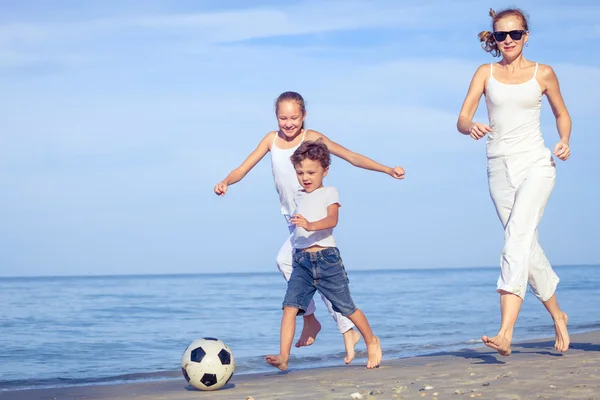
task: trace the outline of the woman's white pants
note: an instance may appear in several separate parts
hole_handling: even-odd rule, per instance
[[[555,166],[549,149],[544,148],[534,151],[488,159],[488,178],[490,194],[495,205],[498,216],[504,227],[504,245],[501,255],[501,272],[497,285],[497,290],[512,293],[524,299],[528,283],[537,298],[543,302],[551,298],[555,291],[559,280],[538,242],[537,228],[541,220],[545,206],[553,189],[556,175]]]

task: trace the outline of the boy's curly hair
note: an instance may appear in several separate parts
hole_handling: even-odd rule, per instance
[[[304,141],[294,152],[290,159],[294,167],[298,165],[306,159],[319,162],[324,169],[328,168],[331,163],[331,154],[327,146],[323,143],[321,139],[314,141]]]

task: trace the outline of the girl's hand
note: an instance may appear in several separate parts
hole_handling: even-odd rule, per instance
[[[388,174],[392,177],[396,179],[404,179],[405,175],[405,171],[402,167],[398,166],[391,169],[391,170]]]
[[[492,130],[488,125],[480,123],[473,123],[469,129],[469,131],[468,129],[469,134],[473,139],[478,140],[484,137],[487,133],[492,132]]]
[[[554,155],[558,157],[560,159],[564,161],[565,161],[569,158],[570,154],[570,147],[568,142],[560,140],[556,145],[554,149]]]
[[[223,180],[222,182],[218,183],[214,188],[214,192],[218,195],[220,196],[224,196],[227,190],[228,186]]]
[[[295,214],[291,219],[291,222],[296,226],[304,228],[307,231],[311,231],[311,223],[306,220],[303,216],[299,214]]]

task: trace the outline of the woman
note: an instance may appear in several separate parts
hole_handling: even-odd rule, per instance
[[[554,155],[565,162],[570,156],[570,142],[571,120],[563,100],[556,75],[550,66],[528,61],[523,55],[523,48],[527,46],[529,30],[526,16],[519,9],[508,9],[498,13],[490,10],[493,32],[485,31],[478,34],[484,50],[502,58],[499,62],[480,66],[474,74],[458,119],[457,129],[477,141],[487,135],[486,146],[489,190],[498,215],[504,227],[504,245],[501,256],[501,272],[496,289],[500,292],[501,328],[495,337],[482,336],[483,342],[503,355],[510,356],[513,331],[528,284],[536,296],[542,302],[554,320],[556,338],[555,349],[562,352],[568,349],[570,341],[567,329],[567,316],[559,307],[555,292],[559,281],[537,240],[537,228],[555,181],[555,166],[550,150],[545,147],[540,128],[541,95],[546,95],[555,116],[560,139],[554,148]],[[485,95],[490,125],[472,121],[482,95]]]

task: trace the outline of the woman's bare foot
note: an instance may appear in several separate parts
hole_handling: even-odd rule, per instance
[[[509,356],[511,353],[511,346],[510,348],[511,340],[503,335],[499,334],[498,336],[492,337],[482,336],[482,340],[485,345],[497,351],[500,355],[505,356]]]
[[[369,343],[367,343],[368,360],[366,368],[369,369],[376,368],[380,365],[382,358],[382,351],[379,338],[377,336],[373,336],[373,340]]]
[[[555,349],[561,352],[566,352],[569,348],[570,343],[570,339],[567,328],[568,320],[568,315],[562,311],[562,315],[558,318],[554,319],[555,331],[556,336]]]
[[[343,334],[344,342],[346,350],[346,355],[344,359],[346,364],[350,364],[353,360],[355,356],[355,348],[356,344],[360,341],[361,336],[355,329],[350,329]]]
[[[281,370],[282,371],[284,371],[288,369],[288,365],[289,357],[286,357],[280,354],[276,356],[270,355],[266,356],[265,359],[268,364]]]
[[[304,318],[304,322],[303,329],[299,338],[295,345],[295,347],[311,346],[314,343],[317,336],[321,329],[321,325],[314,315],[311,315]]]

